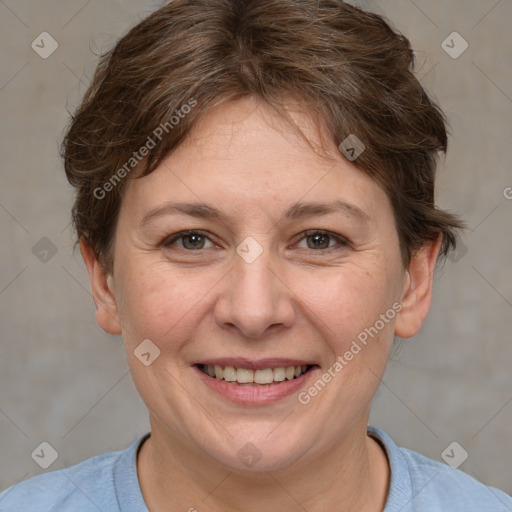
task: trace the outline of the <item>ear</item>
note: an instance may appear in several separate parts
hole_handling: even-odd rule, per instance
[[[395,325],[395,335],[402,338],[411,338],[419,332],[430,308],[431,301],[434,272],[442,240],[442,235],[439,235],[437,239],[425,243],[425,245],[414,254],[406,274],[402,296],[402,309],[399,313]]]
[[[96,256],[93,249],[81,237],[80,242],[80,250],[88,271],[91,284],[92,292],[96,308],[96,319],[99,326],[108,333],[116,335],[121,334],[122,330],[119,322],[119,318],[115,296],[113,289],[113,277],[107,273],[103,266]]]

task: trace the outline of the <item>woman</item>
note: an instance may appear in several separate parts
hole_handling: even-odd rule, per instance
[[[394,337],[410,338],[418,332],[429,310],[435,264],[455,248],[460,220],[434,206],[434,178],[438,153],[447,151],[445,119],[411,72],[413,56],[407,39],[393,31],[382,18],[335,0],[274,0],[235,2],[227,0],[174,0],[134,27],[101,61],[93,81],[65,136],[63,152],[67,177],[76,190],[73,217],[81,252],[89,273],[100,326],[108,333],[122,335],[133,380],[149,411],[151,431],[123,451],[103,454],[64,470],[51,472],[21,483],[0,495],[0,510],[106,511],[111,512],[306,510],[316,511],[512,511],[512,499],[500,490],[488,487],[462,472],[399,446],[382,430],[368,425],[370,405],[384,372]]]

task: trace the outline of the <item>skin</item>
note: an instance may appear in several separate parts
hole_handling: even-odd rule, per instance
[[[333,147],[325,146],[327,128],[290,102],[289,113],[312,143],[315,150],[263,103],[251,97],[223,104],[205,113],[183,144],[149,176],[128,182],[115,235],[113,275],[108,274],[82,239],[81,250],[89,273],[100,326],[110,334],[123,334],[128,362],[136,386],[149,411],[152,434],[138,453],[137,470],[143,496],[151,512],[175,510],[222,511],[383,511],[391,477],[386,454],[377,442],[366,434],[370,405],[386,366],[394,335],[408,339],[419,331],[430,307],[433,272],[441,241],[429,242],[415,254],[408,270],[403,268],[391,204],[384,190]],[[190,365],[207,357],[299,357],[320,365],[319,377],[347,350],[358,334],[375,323],[396,302],[403,304],[400,312],[306,405],[299,404],[296,394],[272,404],[257,407],[236,405],[206,389]],[[141,227],[140,222],[150,210],[170,201],[204,202],[227,214],[227,222],[172,214],[157,216]],[[368,218],[363,221],[345,211],[287,221],[283,213],[295,202],[327,202],[338,198],[364,211]],[[132,353],[143,339],[150,339],[160,350],[160,356],[146,367]],[[253,262],[248,264],[235,250],[248,235],[258,242],[264,252]],[[248,469],[236,454],[249,441],[263,454],[258,463]],[[205,230],[207,238],[180,238],[165,247],[169,236],[189,229]],[[330,232],[318,242],[303,233],[310,229]],[[348,239],[345,245],[329,233]]]

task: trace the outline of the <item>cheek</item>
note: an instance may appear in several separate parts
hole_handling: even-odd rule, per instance
[[[181,271],[174,268],[167,262],[159,261],[138,261],[135,259],[125,262],[120,280],[124,283],[121,291],[120,312],[121,324],[128,342],[135,345],[143,339],[149,338],[163,350],[171,348],[175,351],[179,346],[179,340],[186,339],[191,330],[197,325],[197,318],[204,306],[209,291],[213,293],[218,277],[211,272],[197,272],[191,269]],[[169,339],[173,339],[173,345],[169,346]]]
[[[206,316],[213,317],[213,311],[225,284],[223,278],[227,271],[224,267],[192,267],[180,269],[162,258],[150,258],[144,255],[123,258],[120,262],[119,282],[122,283],[119,304],[121,324],[123,328],[126,342],[133,347],[148,338],[158,345],[162,351],[177,352],[192,339]],[[279,293],[287,294],[286,299],[296,304],[295,328],[303,328],[317,339],[323,337],[330,359],[343,354],[350,348],[351,343],[374,326],[382,314],[388,311],[399,294],[394,293],[398,281],[389,263],[378,261],[371,255],[362,255],[358,261],[322,269],[290,267],[280,276],[287,286],[280,287]],[[378,339],[392,330],[393,322],[388,322],[379,332]],[[222,327],[210,324],[202,326],[208,330]]]
[[[369,270],[365,267],[352,264],[331,270],[330,275],[322,279],[314,278],[308,278],[309,284],[302,289],[301,295],[306,303],[314,312],[319,321],[315,322],[338,353],[347,350],[352,340],[356,339],[362,333],[376,324],[382,314],[389,313],[384,326],[379,322],[377,326],[379,331],[384,335],[391,330],[395,312],[392,306],[399,296],[396,292],[396,283],[392,277],[383,273],[381,269]]]

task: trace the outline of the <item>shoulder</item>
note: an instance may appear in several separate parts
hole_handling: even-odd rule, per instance
[[[73,511],[88,512],[102,510],[114,512],[119,510],[115,481],[115,473],[116,467],[122,458],[130,457],[139,439],[125,450],[110,452],[95,456],[70,467],[42,474],[28,479],[12,486],[0,493],[0,512],[16,512],[27,510],[34,512],[69,512]]]
[[[369,433],[380,440],[386,450],[391,468],[390,494],[388,498],[389,510],[387,506],[385,512],[396,510],[422,512],[430,512],[440,510],[449,510],[453,512],[512,512],[512,498],[503,491],[486,485],[464,472],[411,450],[397,446],[388,434],[381,430],[374,427],[369,427]]]
[[[468,512],[473,510],[480,512],[512,512],[512,498],[502,491],[486,485],[464,472],[405,448],[399,448],[407,464],[410,472],[413,490],[413,495],[418,504],[427,503],[431,506],[445,507],[449,506],[450,510]]]

